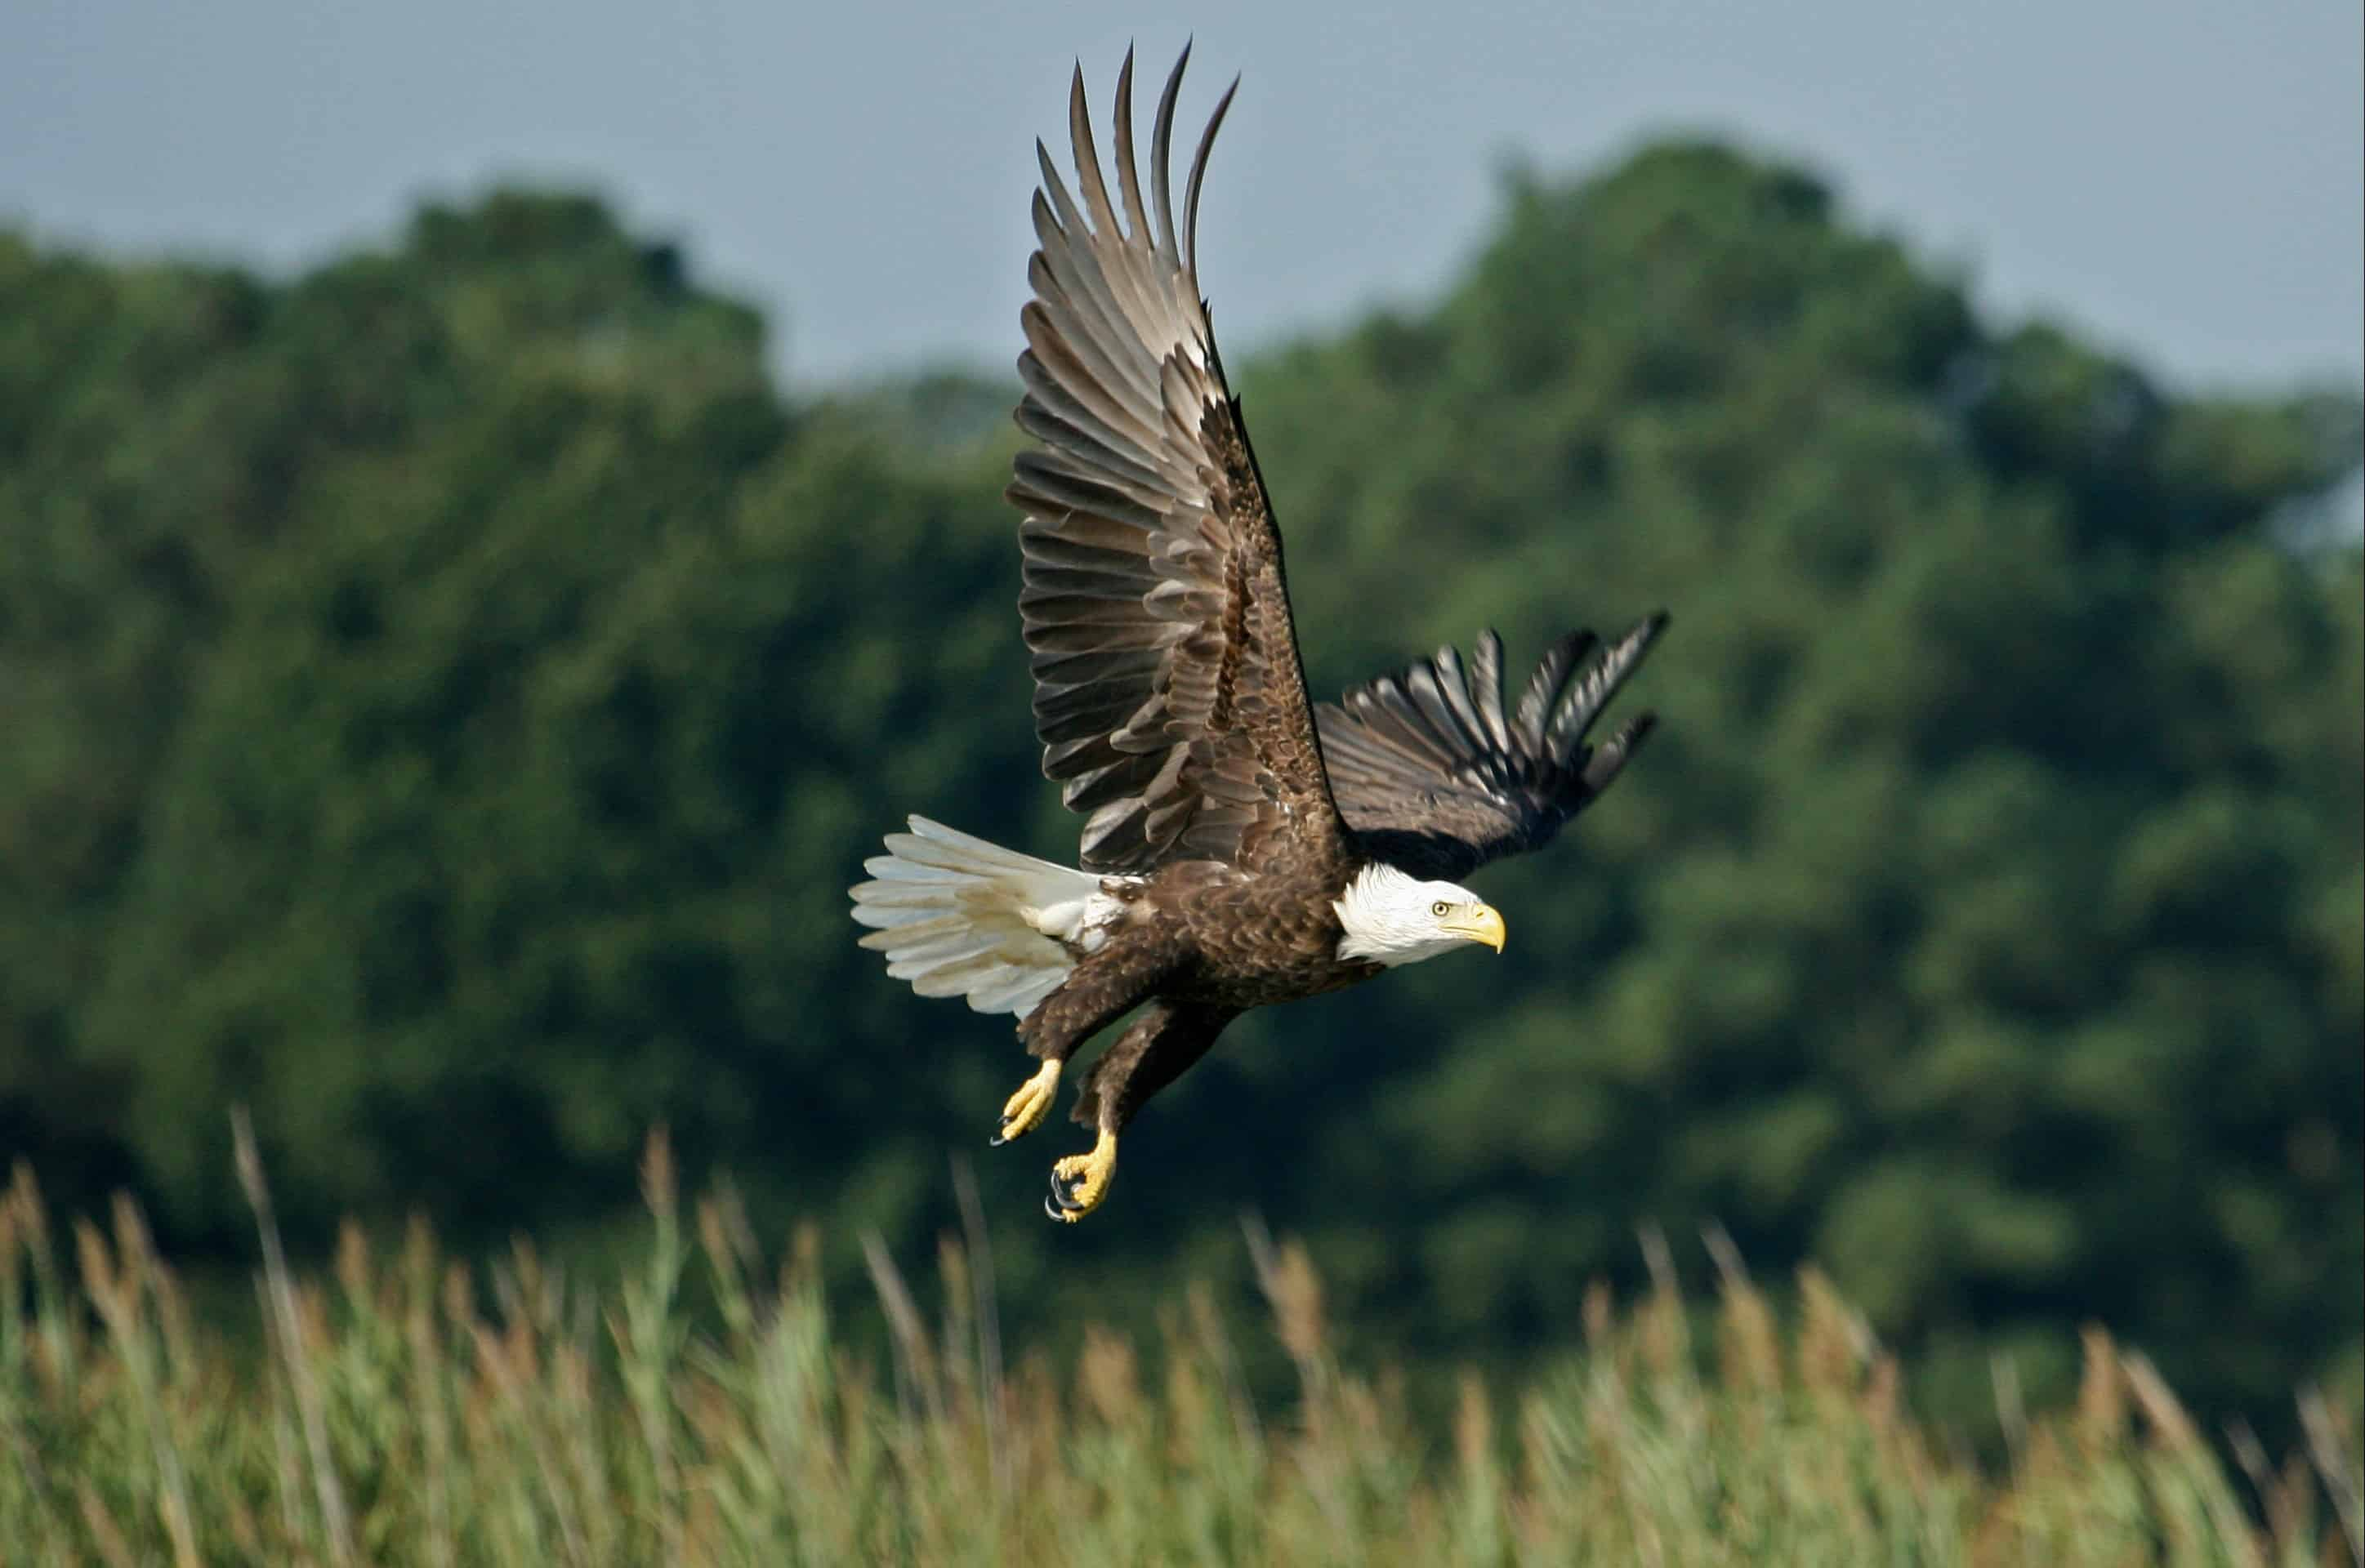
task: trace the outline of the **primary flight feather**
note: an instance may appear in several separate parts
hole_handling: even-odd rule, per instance
[[[1094,142],[1080,67],[1071,83],[1072,191],[1041,144],[1017,423],[1040,444],[1018,455],[1007,497],[1023,510],[1021,610],[1045,773],[1085,820],[1077,869],[1020,855],[915,816],[850,892],[869,946],[924,996],[964,995],[976,1010],[1016,1014],[1018,1036],[1042,1066],[1003,1105],[997,1145],[1033,1130],[1050,1108],[1066,1060],[1093,1034],[1130,1012],[1135,1019],[1082,1078],[1074,1119],[1096,1131],[1094,1150],[1055,1162],[1046,1210],[1070,1222],[1099,1205],[1113,1176],[1117,1136],[1145,1102],[1194,1063],[1243,1010],[1328,991],[1474,942],[1501,949],[1503,917],[1457,880],[1489,860],[1538,848],[1614,780],[1652,729],[1647,712],[1591,745],[1589,730],[1667,622],[1653,614],[1606,649],[1582,631],[1555,643],[1507,713],[1499,639],[1483,633],[1467,672],[1453,648],[1350,690],[1341,705],[1310,703],[1289,605],[1279,531],[1217,351],[1196,272],[1195,221],[1207,158],[1238,81],[1214,110],[1190,163],[1178,227],[1169,181],[1174,109],[1189,50],[1169,76],[1154,116],[1147,193],[1135,160],[1129,52],[1116,84],[1113,194]]]

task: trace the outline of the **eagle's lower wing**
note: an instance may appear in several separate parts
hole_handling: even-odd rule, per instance
[[[1586,734],[1668,622],[1664,611],[1647,618],[1594,658],[1597,642],[1589,632],[1570,633],[1551,647],[1530,678],[1513,714],[1503,708],[1500,639],[1489,630],[1477,642],[1469,676],[1453,648],[1350,690],[1341,704],[1322,704],[1317,716],[1330,783],[1346,823],[1368,853],[1418,875],[1456,879],[1492,859],[1537,848],[1608,786],[1652,730],[1655,717],[1645,711],[1597,745],[1586,745]]]
[[[1083,203],[1081,208],[1038,141],[1043,184],[1032,208],[1040,248],[1030,262],[1018,423],[1042,444],[1018,456],[1008,497],[1025,510],[1021,609],[1036,685],[1034,711],[1047,777],[1063,783],[1066,804],[1088,814],[1081,857],[1086,868],[1139,872],[1177,857],[1206,857],[1256,867],[1283,853],[1344,844],[1323,772],[1284,586],[1280,540],[1236,404],[1227,386],[1195,274],[1194,230],[1201,176],[1230,95],[1215,110],[1190,168],[1180,236],[1170,199],[1168,170],[1173,108],[1188,50],[1167,83],[1155,119],[1150,206],[1146,209],[1133,154],[1129,54],[1116,90],[1116,166],[1127,223],[1120,225],[1094,149],[1080,69],[1071,86],[1070,129]]]

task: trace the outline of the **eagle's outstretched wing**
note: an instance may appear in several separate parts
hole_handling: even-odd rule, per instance
[[[1491,630],[1480,635],[1467,676],[1453,647],[1348,691],[1341,704],[1322,703],[1317,716],[1329,778],[1339,810],[1365,852],[1418,875],[1455,879],[1492,859],[1537,848],[1608,786],[1650,733],[1655,720],[1648,711],[1630,721],[1597,745],[1586,745],[1585,734],[1668,622],[1663,611],[1647,618],[1594,658],[1596,637],[1582,630],[1562,637],[1540,662],[1512,715],[1503,711],[1501,641]]]
[[[1070,90],[1070,130],[1083,204],[1081,208],[1038,141],[1043,184],[1032,208],[1040,248],[1030,260],[1018,423],[1043,444],[1018,456],[1007,496],[1025,510],[1021,609],[1036,685],[1034,711],[1047,777],[1063,783],[1066,804],[1087,814],[1081,859],[1088,869],[1138,872],[1176,857],[1213,857],[1256,868],[1290,853],[1339,847],[1344,836],[1324,776],[1284,585],[1280,540],[1237,407],[1225,381],[1195,273],[1194,235],[1201,177],[1231,93],[1216,107],[1191,163],[1179,235],[1170,198],[1168,169],[1173,111],[1188,49],[1167,82],[1155,118],[1149,206],[1146,208],[1133,155],[1130,53],[1115,91],[1116,171],[1126,222],[1120,225],[1094,148],[1080,67]]]

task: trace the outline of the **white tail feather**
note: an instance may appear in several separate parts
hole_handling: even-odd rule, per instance
[[[874,929],[861,938],[861,946],[886,954],[890,976],[906,980],[924,997],[966,996],[971,1008],[983,1013],[1009,1012],[1023,1018],[1065,979],[1074,961],[1068,948],[1046,932],[1082,939],[1093,901],[1101,897],[1102,878],[1013,851],[913,815],[909,833],[886,835],[888,854],[864,863],[874,879],[850,889],[855,921]]]

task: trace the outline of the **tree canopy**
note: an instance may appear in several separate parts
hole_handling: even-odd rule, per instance
[[[952,1219],[947,1151],[975,1152],[1014,1312],[1145,1310],[1255,1209],[1308,1238],[1350,1328],[1438,1356],[1494,1355],[1570,1341],[1588,1280],[1636,1271],[1635,1229],[1724,1226],[1753,1260],[1821,1260],[1945,1408],[1981,1405],[1999,1345],[2039,1397],[2071,1376],[2078,1322],[2104,1319],[2204,1404],[2257,1408],[2317,1374],[2358,1389],[2365,1290],[2365,580],[2355,548],[2287,549],[2274,521],[2358,463],[2353,392],[2217,398],[2170,388],[2057,325],[1983,319],[1963,283],[1851,218],[1811,175],[1709,144],[1675,143],[1582,179],[1512,174],[1491,236],[1441,298],[1233,362],[1284,531],[1310,674],[1320,694],[1495,624],[1518,665],[1557,631],[1672,607],[1676,625],[1636,688],[1664,724],[1618,789],[1546,855],[1481,874],[1513,931],[1505,960],[1441,963],[1251,1020],[1138,1125],[1110,1206],[1072,1234],[1026,1223],[1050,1147],[982,1148],[1021,1061],[1001,1022],[912,997],[856,947],[842,890],[906,811],[1062,857],[1075,833],[1037,771],[1017,618],[1001,384],[951,374],[792,402],[767,376],[763,322],[587,197],[514,191],[420,213],[395,243],[280,284],[219,268],[110,263],[0,232],[0,1132],[73,1199],[129,1182],[185,1247],[237,1246],[225,1107],[250,1103],[297,1233],[422,1208],[463,1238],[598,1225],[626,1201],[644,1129],[664,1121],[689,1159],[734,1171],[761,1212],[821,1211],[914,1243]],[[1239,235],[1208,241],[1209,286],[1258,260]]]

